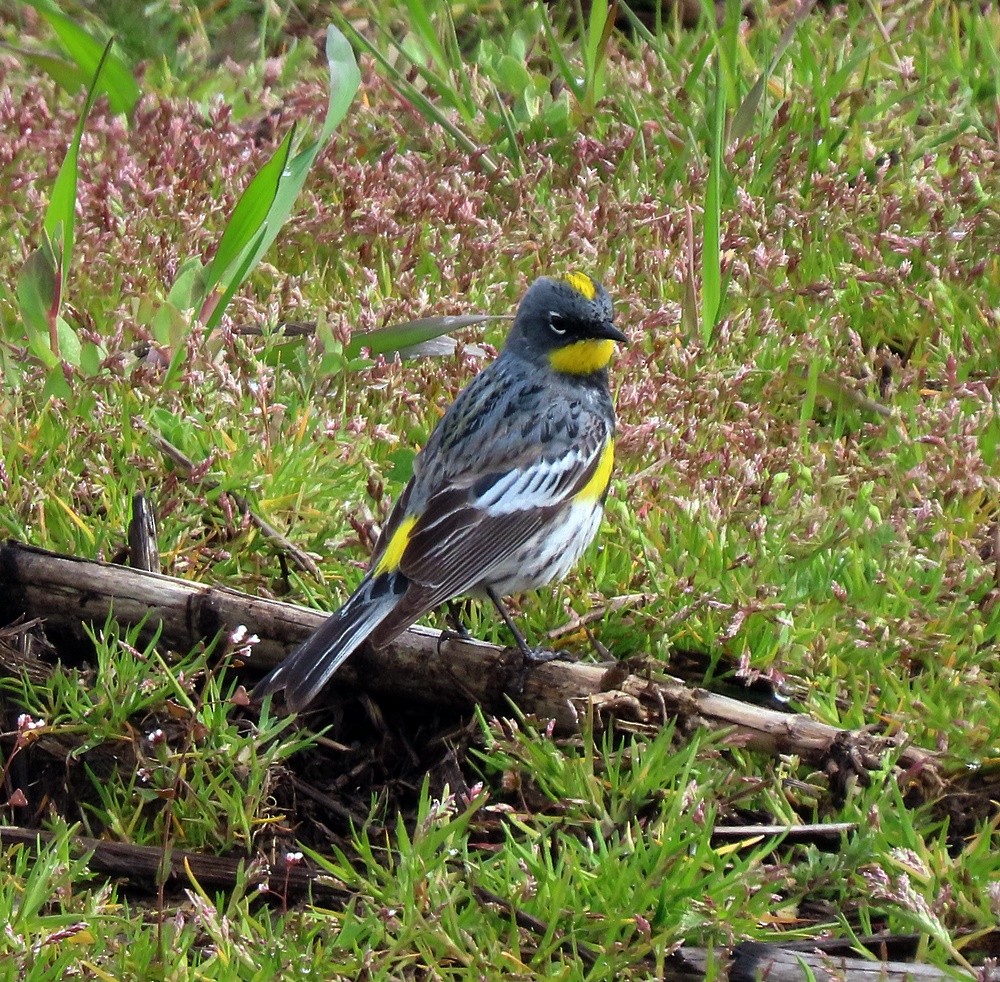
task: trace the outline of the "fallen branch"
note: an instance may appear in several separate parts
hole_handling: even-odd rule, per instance
[[[906,744],[904,735],[882,739],[866,731],[847,731],[800,714],[778,712],[692,687],[644,666],[641,674],[630,674],[620,663],[608,667],[557,660],[525,669],[519,653],[415,626],[382,651],[361,651],[337,673],[335,685],[465,710],[477,704],[494,713],[509,712],[508,693],[520,691],[516,701],[523,712],[554,721],[561,732],[574,732],[592,713],[596,722],[644,732],[659,728],[667,718],[676,717],[681,727],[732,728],[732,739],[741,745],[778,754],[797,754],[806,761],[856,772],[878,766],[880,752],[901,745],[899,763],[913,773],[934,773],[934,754]],[[247,669],[260,673],[272,667],[319,626],[325,613],[159,574],[53,553],[15,543],[0,545],[0,625],[22,615],[43,618],[50,639],[68,638],[87,645],[83,624],[103,624],[110,611],[123,624],[144,624],[150,635],[159,625],[163,645],[184,653],[200,642],[244,624],[260,638]]]
[[[807,942],[789,945],[752,942],[744,942],[733,948],[729,955],[726,977],[733,982],[765,979],[769,982],[804,982],[816,979],[838,979],[850,982],[913,982],[973,977],[956,969],[946,971],[932,966],[903,961],[881,961],[823,951],[823,942]],[[717,972],[721,961],[717,952],[683,946],[670,959],[670,969],[674,977],[705,978],[713,968]],[[892,942],[895,938],[865,939],[876,951],[882,941]],[[849,947],[843,942],[837,941],[837,948]]]
[[[343,900],[352,896],[343,886],[294,859],[278,856],[266,863],[259,857],[222,857],[175,849],[165,858],[163,848],[109,841],[74,835],[69,838],[70,852],[77,857],[88,856],[87,865],[91,870],[150,889],[165,872],[165,885],[173,887],[191,886],[194,882],[206,889],[231,891],[242,881],[246,887],[258,887],[262,893],[272,893],[284,900],[309,895],[315,900]],[[51,843],[56,838],[54,834],[37,829],[17,826],[0,826],[0,845],[8,847],[20,844],[32,849]]]

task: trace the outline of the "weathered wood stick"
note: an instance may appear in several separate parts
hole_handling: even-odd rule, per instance
[[[152,502],[145,492],[139,491],[132,496],[132,513],[127,530],[127,537],[129,549],[129,566],[152,572],[160,572],[160,560],[157,539],[155,511]]]
[[[617,664],[610,668],[558,660],[524,669],[520,654],[484,643],[442,635],[427,628],[413,627],[382,651],[361,650],[338,673],[334,684],[431,704],[468,708],[478,704],[494,714],[510,711],[507,693],[521,691],[516,700],[523,712],[554,721],[562,732],[575,732],[591,712],[596,721],[644,731],[660,727],[667,717],[678,717],[683,727],[733,728],[732,740],[767,752],[797,754],[809,762],[826,763],[841,750],[867,768],[878,765],[877,752],[895,744],[865,732],[844,730],[802,714],[782,713],[692,687],[651,670],[648,677],[630,674]],[[59,554],[11,542],[0,545],[0,625],[20,615],[43,618],[50,637],[68,636],[85,644],[84,624],[102,624],[110,612],[123,624],[144,624],[150,635],[159,625],[163,644],[181,652],[243,624],[260,638],[247,668],[262,672],[272,667],[319,626],[326,615],[318,611],[172,577]],[[909,745],[901,751],[900,764],[913,770],[934,769],[934,754]],[[895,746],[905,740],[897,734]]]
[[[814,979],[837,979],[846,982],[917,982],[921,980],[972,979],[971,975],[954,968],[949,972],[933,966],[900,961],[880,961],[806,950],[798,946],[788,949],[783,945],[746,942],[735,947],[729,954],[726,976],[731,982],[754,982],[763,978],[771,982],[807,982]],[[717,971],[720,961],[719,954],[684,945],[671,959],[671,967],[681,977],[688,974],[692,977],[705,978],[711,965]]]
[[[165,874],[165,884],[173,888],[191,886],[193,880],[206,889],[233,890],[244,875],[247,885],[263,885],[282,897],[296,899],[310,892],[315,899],[348,899],[351,895],[345,888],[311,868],[278,855],[270,862],[248,857],[221,857],[173,848],[165,858],[163,848],[102,840],[81,836],[72,836],[69,841],[72,854],[79,857],[90,854],[86,865],[93,871],[124,880],[153,892],[159,877]],[[39,829],[16,826],[0,826],[0,846],[7,847],[20,844],[32,849],[48,844],[56,838],[53,834]],[[252,863],[254,867],[241,872]]]

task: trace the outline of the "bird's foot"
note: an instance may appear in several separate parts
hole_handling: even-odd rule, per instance
[[[540,648],[522,647],[518,645],[507,649],[505,654],[510,656],[506,663],[506,674],[503,691],[510,698],[516,700],[523,695],[526,683],[533,669],[540,665],[557,660],[568,660],[566,653]]]
[[[549,649],[541,648],[534,648],[526,646],[520,650],[526,666],[530,666],[542,664],[562,658],[563,653]]]
[[[456,630],[445,628],[439,634],[436,646],[436,652],[440,657],[442,645],[450,641],[460,641],[464,642],[474,639],[470,632],[464,629]]]

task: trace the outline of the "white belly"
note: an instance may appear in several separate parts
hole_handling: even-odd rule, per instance
[[[597,533],[601,521],[603,509],[600,502],[581,502],[572,503],[569,511],[560,522],[556,523],[518,549],[513,556],[494,567],[484,581],[484,585],[492,587],[501,597],[540,587],[550,582],[561,580],[576,564]]]

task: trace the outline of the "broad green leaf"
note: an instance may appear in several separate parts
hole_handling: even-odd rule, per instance
[[[84,30],[77,22],[63,14],[54,3],[34,0],[33,4],[54,30],[68,53],[79,67],[85,78],[95,77],[103,63],[103,71],[99,81],[95,81],[93,88],[95,94],[106,93],[113,112],[130,114],[142,93],[129,66],[116,54],[107,54],[111,43],[103,44]]]
[[[180,310],[185,311],[193,310],[202,301],[206,288],[205,284],[206,280],[204,268],[200,260],[196,257],[189,257],[181,265],[169,292],[167,299]]]
[[[321,132],[315,141],[301,149],[292,160],[292,183],[285,182],[279,190],[275,207],[283,206],[287,198],[287,214],[315,158],[328,141],[336,128],[345,116],[360,85],[361,77],[353,50],[346,38],[335,26],[328,26],[326,50],[329,75],[329,98],[327,112]],[[270,241],[277,233],[276,229]]]
[[[165,301],[154,308],[150,305],[143,306],[138,319],[150,326],[155,340],[161,346],[172,352],[177,351],[190,328],[193,311],[202,304],[205,292],[204,281],[204,268],[197,257],[189,257],[181,265]]]
[[[153,316],[150,324],[153,335],[157,343],[171,351],[177,350],[190,329],[191,320],[188,312],[190,308],[181,309],[168,300],[160,305]]]
[[[568,132],[570,123],[570,104],[565,98],[560,98],[551,104],[544,112],[543,119],[546,127],[556,134],[563,134]]]
[[[348,366],[348,360],[344,352],[343,344],[333,334],[332,326],[326,317],[322,316],[318,320],[316,326],[316,335],[322,347],[322,356],[319,367],[319,373],[327,375],[334,375],[344,371]]]
[[[59,342],[59,352],[61,357],[70,364],[79,368],[82,362],[82,347],[81,342],[75,330],[62,316],[56,315],[56,330]]]
[[[386,476],[392,481],[402,484],[406,483],[413,475],[413,465],[416,455],[416,451],[408,447],[401,447],[389,453],[386,458],[392,466]]]
[[[357,357],[363,348],[368,348],[372,356],[405,350],[441,336],[451,331],[486,322],[504,318],[493,315],[463,315],[461,316],[441,316],[417,319],[353,336],[345,349],[345,356],[349,358]]]
[[[97,374],[101,368],[101,362],[107,355],[106,349],[102,346],[88,341],[82,344],[81,358],[79,367],[86,376],[91,377]]]
[[[84,88],[92,73],[84,73],[76,63],[45,52],[36,52],[23,49],[15,49],[20,56],[46,73],[65,91],[72,95]]]
[[[502,84],[505,91],[512,95],[518,95],[531,87],[533,82],[532,75],[521,61],[508,54],[503,54],[497,61],[495,67],[495,73],[498,81]]]
[[[19,272],[16,291],[22,319],[28,327],[47,334],[50,321],[50,313],[58,308],[59,298],[57,268],[58,264],[49,240],[46,236],[42,245],[31,253]]]
[[[50,366],[42,392],[41,397],[44,402],[53,399],[67,399],[71,397],[72,391],[68,382],[61,363]]]
[[[48,332],[41,332],[33,328],[28,328],[26,334],[29,350],[45,365],[50,368],[54,368],[60,364],[60,359],[52,350]]]

